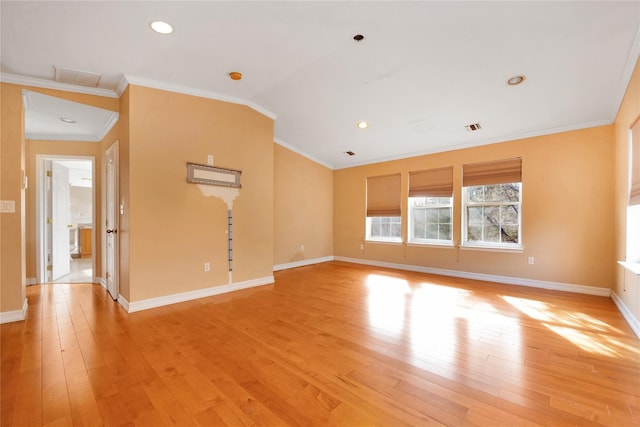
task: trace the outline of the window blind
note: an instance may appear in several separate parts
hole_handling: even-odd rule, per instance
[[[631,126],[631,160],[630,169],[631,184],[629,200],[629,206],[634,205],[640,205],[640,118]]]
[[[409,197],[451,197],[453,192],[453,167],[447,167],[413,172],[409,172]]]
[[[473,186],[499,184],[518,182],[522,181],[522,158],[508,159],[488,162],[469,164],[463,165],[463,187]]]
[[[390,175],[371,177],[367,177],[367,217],[394,216],[401,216],[401,174]]]

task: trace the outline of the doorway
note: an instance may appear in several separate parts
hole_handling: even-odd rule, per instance
[[[36,258],[38,283],[95,283],[95,192],[94,179],[95,161],[94,157],[76,156],[56,156],[40,155],[36,157],[37,169],[37,195],[36,204],[38,249]]]

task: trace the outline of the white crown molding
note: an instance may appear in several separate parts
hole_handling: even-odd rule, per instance
[[[627,322],[635,333],[638,338],[640,338],[640,320],[636,318],[628,307],[624,303],[620,297],[614,292],[616,291],[611,291],[611,297],[621,313]]]
[[[245,99],[225,95],[214,92],[191,87],[154,80],[125,74],[123,77],[126,83],[123,83],[122,78],[118,86],[118,91],[121,95],[129,84],[153,88],[178,93],[227,102],[247,106],[273,120],[277,120],[277,115],[253,102]]]
[[[616,92],[610,115],[612,123],[616,118],[631,79],[633,72],[640,57],[640,25],[639,25],[636,32],[632,45],[629,52],[623,73]]]
[[[360,162],[355,162],[348,165],[334,167],[335,170],[345,169],[389,161],[405,159],[427,155],[469,148],[494,144],[515,141],[530,138],[551,135],[566,132],[596,127],[609,125],[614,122],[610,120],[598,120],[582,123],[569,125],[537,131],[529,132],[482,140],[435,148],[436,149],[407,153],[391,156],[386,156]]]
[[[335,260],[334,256],[329,256],[325,257],[304,260],[287,263],[275,265],[273,267],[273,271],[278,271],[305,266],[322,263]]]
[[[92,95],[113,98],[119,98],[119,96],[112,90],[100,88],[96,88],[57,82],[52,80],[42,79],[6,73],[0,73],[0,82],[42,88]]]
[[[133,302],[129,302],[120,296],[118,300],[125,309],[130,313],[182,302],[235,291],[274,283],[274,276],[268,276],[266,277],[240,282],[217,286],[191,291],[154,298]],[[120,301],[121,297],[124,301]]]
[[[492,282],[530,287],[553,290],[608,297],[612,291],[608,288],[604,288],[556,282],[545,281],[507,276],[502,276],[453,270],[442,269],[411,265],[385,262],[354,258],[336,256],[335,260],[340,261],[373,266],[440,275],[445,276]]]
[[[5,312],[0,312],[0,324],[1,324],[25,320],[28,307],[28,302],[25,297],[23,304],[22,310],[16,310]]]
[[[324,162],[312,156],[307,153],[302,151],[298,148],[286,143],[278,138],[274,138],[274,143],[275,143],[296,153],[302,156],[331,170],[335,170],[335,168],[327,163]]]
[[[98,141],[102,141],[106,135],[113,127],[117,122],[119,118],[119,113],[117,112],[111,112],[111,113],[108,117],[99,133],[96,136],[98,137]]]

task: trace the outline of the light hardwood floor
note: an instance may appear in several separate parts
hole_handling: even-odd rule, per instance
[[[581,295],[330,262],[275,273],[276,284],[130,314],[108,298],[100,286],[54,284],[28,287],[29,308],[26,321],[1,325],[1,426],[55,425],[122,426],[202,425],[399,426],[403,425],[562,426],[631,426],[640,424],[640,344],[609,298]]]

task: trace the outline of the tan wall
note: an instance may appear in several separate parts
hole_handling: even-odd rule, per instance
[[[613,244],[610,227],[613,211],[612,205],[613,171],[613,126],[594,128],[429,155],[346,169],[336,171],[334,176],[335,208],[334,247],[336,256],[348,257],[428,267],[607,288],[613,284],[613,268],[610,261],[613,255]],[[407,195],[408,171],[450,166],[454,166],[454,241],[459,243],[461,238],[461,177],[463,164],[508,158],[523,157],[522,238],[524,249],[523,253],[509,253],[479,250],[368,242],[360,250],[365,234],[365,193],[366,177],[402,172],[402,193]],[[407,202],[406,197],[403,201],[403,237],[406,242]],[[535,257],[535,265],[528,265],[527,260],[531,256]]]
[[[119,104],[118,99],[2,83],[2,188],[2,200],[16,200],[16,214],[2,214],[1,254],[2,264],[1,302],[0,309],[3,312],[21,309],[24,298],[24,283],[26,278],[35,277],[35,154],[90,155],[96,156],[96,168],[100,167],[100,143],[90,143],[39,141],[24,141],[24,114],[21,91],[25,89],[68,100],[118,112]],[[26,170],[30,185],[26,192],[20,190],[20,169]],[[117,131],[115,126],[104,140],[117,138]],[[101,273],[99,261],[97,267],[97,275]],[[96,248],[100,251],[99,235]],[[101,177],[98,169],[96,169],[97,179]],[[101,200],[97,197],[98,209]]]
[[[640,276],[634,274],[618,264],[617,261],[626,259],[626,245],[627,241],[626,230],[626,218],[629,189],[628,185],[629,145],[628,132],[630,126],[640,114],[640,61],[638,61],[615,121],[615,213],[616,224],[615,235],[615,255],[613,261],[616,266],[616,280],[613,290],[622,300],[626,306],[634,316],[636,320],[640,321]]]
[[[24,144],[24,114],[22,103],[21,87],[12,84],[0,83],[0,149],[1,155],[0,162],[0,200],[15,200],[15,213],[0,213],[0,312],[10,312],[22,309],[25,298],[25,234],[25,192],[21,187],[21,174],[25,167]]]
[[[216,166],[242,170],[242,188],[233,204],[234,224],[234,266],[232,279],[234,283],[271,276],[273,261],[273,121],[245,106],[137,86],[129,86],[129,231],[129,298],[132,302],[229,283],[227,263],[227,206],[220,198],[204,196],[197,184],[186,183],[187,162],[206,163],[208,154],[213,154]],[[204,272],[204,262],[211,262],[211,272]]]
[[[325,257],[333,256],[333,171],[306,158],[286,148],[276,144],[274,150],[274,265]]]

